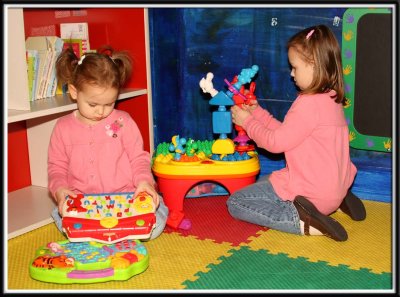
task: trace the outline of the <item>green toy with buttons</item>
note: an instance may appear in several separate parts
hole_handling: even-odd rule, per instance
[[[145,271],[148,267],[149,263],[149,256],[145,247],[139,240],[126,240],[112,244],[106,244],[92,241],[80,242],[72,242],[66,241],[52,242],[38,249],[34,259],[30,264],[29,271],[32,278],[40,281],[47,282],[64,284],[75,283],[95,283],[116,280],[126,280]]]

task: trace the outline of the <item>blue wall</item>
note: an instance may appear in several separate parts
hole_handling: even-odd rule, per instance
[[[290,70],[287,59],[286,42],[294,34],[303,28],[323,23],[332,29],[341,44],[342,17],[347,8],[169,8],[149,8],[154,128],[154,144],[171,141],[171,137],[176,134],[201,140],[217,138],[212,132],[212,107],[207,103],[211,95],[202,93],[198,82],[209,72],[214,73],[213,86],[218,90],[225,90],[224,78],[230,80],[244,68],[248,68],[255,63],[260,69],[255,81],[257,85],[255,93],[261,105],[269,110],[277,119],[282,120],[296,96],[296,90],[290,76]],[[364,199],[383,201],[391,201],[391,173],[392,167],[391,154],[386,153],[368,152],[352,149],[352,157],[359,171],[352,190]],[[286,165],[282,154],[275,155],[260,149],[261,171],[262,176]]]

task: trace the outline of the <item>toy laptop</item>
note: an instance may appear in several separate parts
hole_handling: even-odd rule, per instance
[[[151,196],[144,192],[141,192],[134,198],[134,193],[118,193],[96,194],[78,194],[76,198],[68,196],[63,206],[63,212],[62,227],[68,238],[72,242],[96,241],[109,244],[128,239],[148,239],[155,225],[155,206]]]
[[[65,284],[72,283],[91,283],[104,282],[114,280],[126,280],[146,270],[149,265],[149,256],[145,247],[139,240],[125,240],[112,244],[107,244],[96,242],[72,242],[66,241],[52,242],[38,249],[34,259],[30,264],[29,271],[32,278],[40,281]]]

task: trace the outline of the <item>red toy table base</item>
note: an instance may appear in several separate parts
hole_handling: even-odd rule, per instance
[[[157,176],[157,181],[159,189],[163,196],[164,201],[169,209],[169,216],[167,222],[167,226],[177,229],[184,217],[183,206],[184,199],[187,193],[196,185],[205,182],[212,182],[217,183],[223,186],[231,193],[255,182],[257,173],[256,171],[255,174],[250,176],[234,178],[235,177],[217,177],[219,178],[208,177],[206,180],[204,176],[196,177],[194,176],[189,179],[185,178],[174,178],[174,176],[166,177]]]

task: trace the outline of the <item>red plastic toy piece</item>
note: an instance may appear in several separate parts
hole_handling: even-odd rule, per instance
[[[77,197],[75,198],[71,196],[69,196],[69,200],[67,200],[67,207],[68,205],[67,211],[75,211],[80,212],[84,212],[88,211],[81,205],[81,199],[85,196],[82,194],[77,194]]]
[[[181,211],[174,210],[170,210],[170,211],[166,224],[171,227],[175,229],[178,229],[184,217],[184,213]]]

